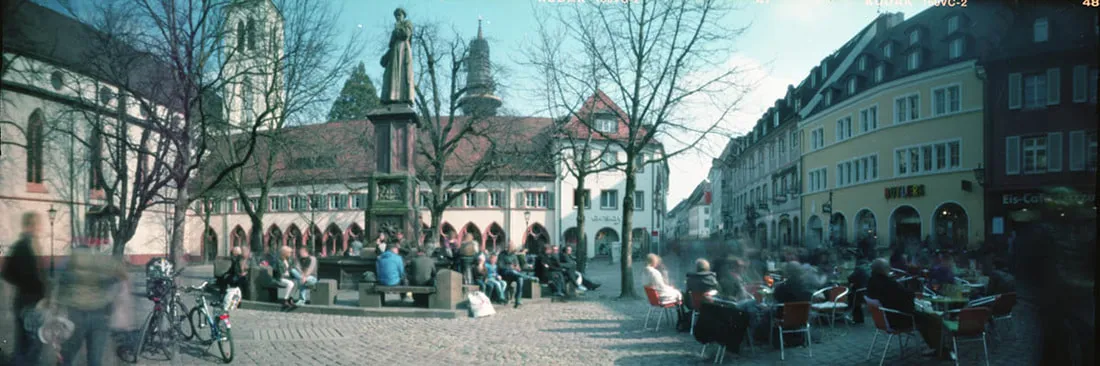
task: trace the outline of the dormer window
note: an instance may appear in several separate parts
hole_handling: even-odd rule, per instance
[[[816,71],[812,71],[810,77],[810,84],[811,88],[816,88],[816,81],[817,75]]]
[[[1049,31],[1049,25],[1046,17],[1036,19],[1033,26],[1033,39],[1035,43],[1044,42],[1048,41]]]
[[[825,92],[824,97],[824,102],[826,106],[828,106],[832,104],[832,90],[829,90]]]
[[[909,33],[909,44],[912,45],[916,45],[920,40],[920,34],[919,30],[914,30]]]
[[[604,133],[613,133],[617,131],[617,124],[615,119],[608,117],[601,117],[597,119],[596,127],[597,131]]]
[[[865,71],[867,66],[867,57],[868,56],[864,55],[859,58],[858,65],[859,71]]]
[[[799,99],[795,99],[794,104],[794,108],[796,111],[801,109],[801,100]]]
[[[907,56],[907,66],[908,70],[912,71],[918,69],[920,66],[920,52],[916,51],[911,53]]]
[[[883,48],[883,53],[884,57],[888,59],[893,57],[893,44],[891,43],[887,43]]]
[[[828,68],[827,59],[826,61],[822,61],[821,67],[822,69],[822,74],[821,78],[824,80],[826,77],[827,79],[828,72]]]
[[[962,56],[964,50],[965,40],[964,38],[956,38],[949,43],[949,59],[956,59]]]
[[[874,74],[874,79],[876,83],[882,82],[884,80],[885,72],[885,64],[881,64],[876,67]]]
[[[959,16],[955,15],[957,16],[952,16],[948,18],[947,25],[947,34],[952,34],[959,30],[960,21]]]
[[[778,128],[780,120],[780,115],[778,111],[776,111],[773,115],[773,126]]]
[[[853,95],[856,93],[857,89],[857,79],[855,78],[850,78],[847,84],[847,87],[848,95]]]

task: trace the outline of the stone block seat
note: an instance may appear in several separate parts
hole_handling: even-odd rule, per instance
[[[320,279],[314,286],[313,292],[310,297],[312,305],[333,305],[335,301],[338,285],[336,280],[330,279]]]
[[[469,288],[462,285],[462,278],[460,274],[451,270],[441,270],[437,274],[434,286],[380,286],[375,282],[359,282],[359,306],[364,307],[375,308],[383,306],[384,294],[412,293],[414,297],[414,303],[419,306],[425,306],[430,309],[438,309],[455,310]]]

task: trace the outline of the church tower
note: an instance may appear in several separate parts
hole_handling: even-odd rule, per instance
[[[227,8],[226,30],[223,37],[223,57],[228,59],[224,77],[228,81],[224,94],[226,108],[224,114],[233,128],[250,128],[257,123],[257,118],[262,118],[260,129],[273,129],[282,114],[282,105],[284,94],[280,61],[284,55],[284,23],[281,13],[271,0],[234,0]]]
[[[469,54],[466,62],[467,74],[466,81],[468,90],[460,102],[464,114],[468,115],[489,116],[494,116],[502,103],[501,98],[494,95],[495,87],[492,77],[488,43],[483,37],[481,19],[479,19],[477,38],[471,41]]]

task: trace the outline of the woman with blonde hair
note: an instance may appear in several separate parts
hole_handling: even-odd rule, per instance
[[[661,258],[655,254],[649,254],[646,259],[646,265],[645,269],[647,277],[645,285],[651,287],[657,292],[658,296],[663,303],[680,301],[683,298],[681,292],[669,284],[667,274],[660,270],[661,262]]]

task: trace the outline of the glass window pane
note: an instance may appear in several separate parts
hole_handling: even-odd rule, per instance
[[[923,166],[925,171],[932,171],[932,146],[923,146],[922,149],[922,154]]]
[[[918,148],[909,148],[909,164],[911,171],[915,173],[920,171],[920,160],[919,162],[920,153]]]
[[[960,142],[949,142],[950,156],[950,164],[951,168],[957,168],[961,165],[960,158]]]
[[[908,171],[907,168],[906,152],[903,150],[896,152],[895,160],[898,167],[899,174],[907,174]]]
[[[936,168],[937,170],[946,168],[946,145],[942,144],[937,144],[935,146]]]

